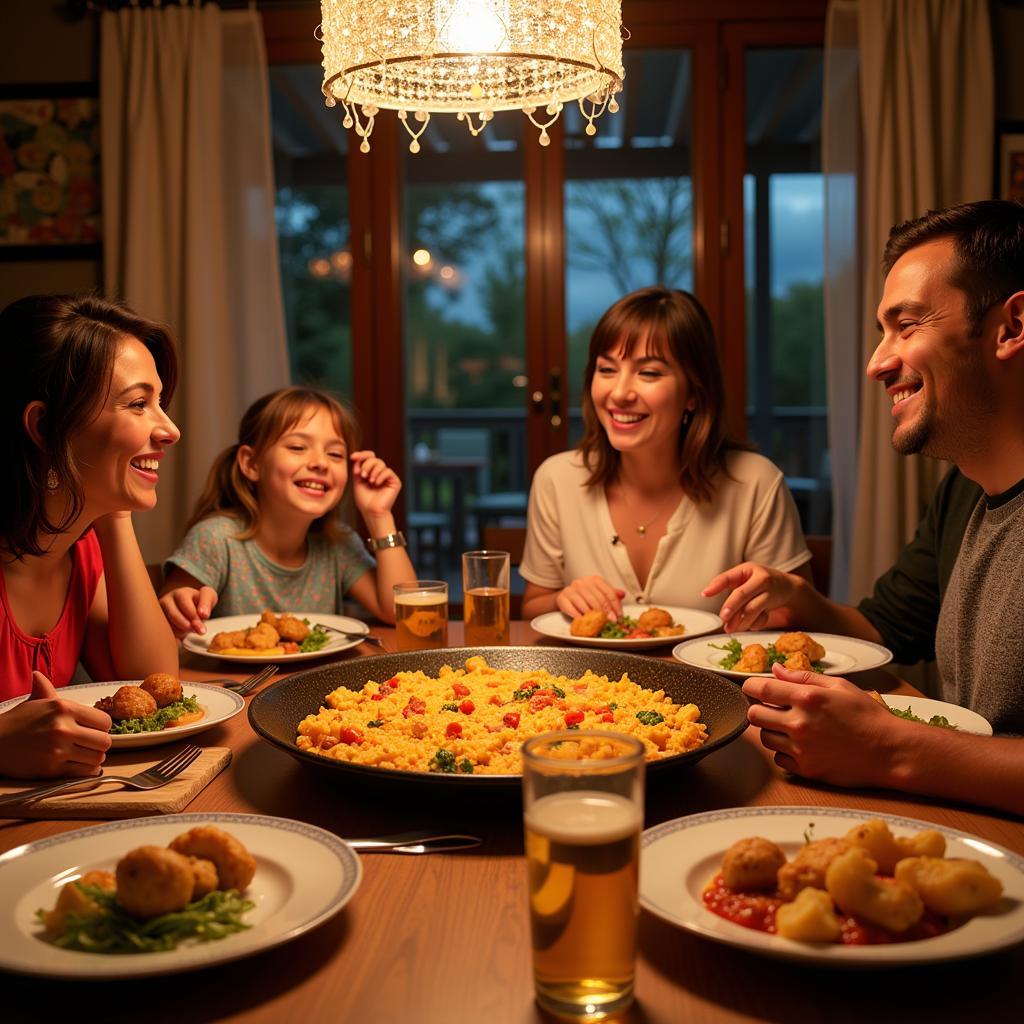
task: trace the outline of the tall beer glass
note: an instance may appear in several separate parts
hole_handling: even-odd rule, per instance
[[[508,645],[509,641],[509,594],[510,556],[508,552],[491,550],[465,552],[462,557],[464,604],[464,641],[466,646]]]
[[[397,647],[401,651],[440,648],[447,647],[448,605],[448,584],[444,581],[421,580],[415,582],[396,584],[394,590]]]
[[[610,732],[571,730],[532,737],[523,746],[524,820],[536,997],[539,1005],[555,1014],[596,1022],[625,1009],[633,1000],[636,949],[639,842],[643,819],[644,747],[637,738]]]

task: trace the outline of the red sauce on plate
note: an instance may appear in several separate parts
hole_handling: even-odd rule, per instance
[[[751,893],[735,892],[727,887],[719,872],[712,880],[703,892],[703,902],[710,911],[741,926],[770,934],[776,934],[775,914],[784,901],[777,893]],[[925,909],[922,919],[905,933],[894,933],[847,915],[839,914],[841,929],[839,945],[873,945],[913,941],[933,937],[949,930],[948,920]]]

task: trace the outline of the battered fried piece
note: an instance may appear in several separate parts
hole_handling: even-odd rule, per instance
[[[863,848],[876,863],[883,874],[892,875],[898,862],[905,858],[918,856],[929,857],[941,857],[945,849],[945,840],[941,833],[931,829],[923,830],[908,838],[893,836],[887,824],[882,819],[873,819],[851,829],[845,837],[851,844]]]
[[[793,670],[811,670],[811,663],[807,655],[801,651],[790,653],[784,664],[786,668]]]
[[[649,608],[640,615],[637,620],[638,628],[646,631],[651,632],[660,627],[671,627],[673,624],[672,616],[666,611],[660,608]]]
[[[264,622],[246,632],[244,643],[240,646],[258,650],[268,649],[278,645],[280,638],[275,628]]]
[[[798,893],[794,901],[781,905],[776,912],[776,932],[783,937],[801,941],[828,943],[836,942],[840,938],[841,924],[835,913],[831,896],[825,891],[814,888],[805,888]]]
[[[193,875],[193,883],[192,900],[199,899],[218,888],[218,875],[216,866],[211,860],[189,855],[188,859]]]
[[[654,635],[659,637],[682,636],[685,632],[685,625],[677,625],[657,627],[653,630]]]
[[[807,843],[794,858],[779,869],[777,878],[779,891],[785,901],[792,901],[802,889],[810,887],[821,889],[826,888],[825,881],[827,868],[835,858],[850,849],[852,844],[845,838],[827,838]]]
[[[194,884],[193,872],[188,858],[180,853],[161,847],[146,845],[129,852],[118,863],[116,868],[117,902],[129,913],[139,918],[146,919],[182,909],[191,901]]]
[[[265,623],[277,630],[278,628],[278,617],[274,612],[268,609],[263,611],[260,620],[261,623]]]
[[[81,917],[91,917],[103,913],[102,908],[79,889],[79,885],[87,885],[96,886],[112,893],[116,887],[115,875],[110,871],[94,870],[85,873],[78,879],[63,886],[58,896],[54,909],[44,915],[44,924],[48,933],[54,937],[64,931],[67,919],[71,914]]]
[[[213,862],[217,872],[219,889],[235,889],[241,892],[247,888],[255,874],[256,862],[244,845],[234,837],[214,826],[198,826],[172,840],[170,849],[180,854],[206,859]]]
[[[811,662],[823,660],[825,653],[825,648],[814,640],[807,634],[803,632],[789,632],[781,635],[775,642],[774,646],[779,652],[788,654],[798,652],[805,653]]]
[[[597,637],[608,620],[607,613],[600,609],[591,609],[571,622],[570,635],[584,637]]]
[[[786,862],[785,854],[777,844],[760,837],[740,839],[729,848],[723,858],[721,869],[723,880],[728,888],[738,892],[754,890],[771,890],[776,887],[778,871]]]
[[[209,645],[208,650],[214,652],[231,648],[236,648],[244,646],[247,630],[239,630],[235,631],[222,632],[215,634]]]
[[[904,881],[875,876],[878,866],[862,848],[854,847],[841,854],[832,861],[826,872],[826,890],[841,911],[894,932],[904,932],[920,920],[925,909],[920,895]]]
[[[896,866],[895,876],[898,881],[908,884],[918,893],[929,910],[951,917],[970,916],[990,909],[1002,898],[1003,884],[977,861],[957,858],[913,857],[901,860]]]
[[[757,673],[767,671],[768,663],[768,651],[762,644],[754,643],[746,646],[742,649],[740,660],[733,667],[734,671]]]
[[[289,614],[285,614],[280,616],[275,627],[280,636],[281,640],[296,643],[302,643],[309,635],[310,629],[307,624],[295,616]]]
[[[158,707],[165,707],[181,699],[182,693],[182,688],[179,680],[170,674],[164,673],[151,673],[140,683],[140,688],[150,694],[155,700]]]
[[[157,702],[151,694],[139,686],[131,685],[120,686],[113,695],[96,702],[94,706],[110,715],[113,720],[118,721],[134,718],[143,718],[157,711]]]

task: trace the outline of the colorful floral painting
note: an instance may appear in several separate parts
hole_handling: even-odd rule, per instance
[[[0,100],[0,246],[78,245],[95,243],[99,240],[100,214],[98,99],[92,97],[74,98]]]

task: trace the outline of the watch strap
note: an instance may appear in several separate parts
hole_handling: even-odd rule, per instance
[[[406,539],[402,531],[396,531],[377,538],[371,537],[367,538],[367,545],[371,551],[378,551],[391,548],[406,547],[407,545]]]

